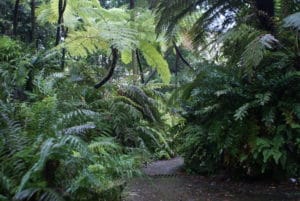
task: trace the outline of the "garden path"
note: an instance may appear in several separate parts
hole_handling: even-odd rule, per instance
[[[269,182],[255,182],[249,183],[232,181],[223,177],[214,177],[194,176],[185,174],[182,170],[184,162],[181,156],[173,159],[153,162],[142,169],[145,174],[145,177],[136,178],[131,181],[129,181],[123,196],[125,201],[300,201],[300,190],[299,186],[292,184],[276,184]]]

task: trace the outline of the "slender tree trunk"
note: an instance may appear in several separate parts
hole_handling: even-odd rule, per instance
[[[66,33],[67,31],[63,25],[62,26],[64,19],[63,21],[63,17],[67,4],[67,0],[59,0],[58,11],[57,31],[56,34],[56,41],[55,46],[59,45],[59,44],[61,41],[62,36],[66,37]],[[60,65],[61,70],[64,70],[65,62],[66,50],[64,47],[62,50],[61,64]]]
[[[144,84],[145,80],[144,79],[143,68],[141,63],[139,51],[137,49],[136,52],[136,56],[139,67],[140,75],[141,79],[141,83]]]
[[[16,36],[17,34],[18,19],[19,15],[19,8],[20,0],[16,0],[15,3],[13,14],[13,35]]]
[[[35,0],[31,0],[30,7],[31,5],[31,27],[30,38],[30,42],[33,43],[35,38],[36,21],[35,14]]]
[[[135,5],[135,0],[130,0],[129,7],[130,11],[132,9],[134,9]]]
[[[137,60],[136,51],[134,50],[132,50],[132,61],[131,63],[133,71],[133,80],[134,84],[136,84],[138,79],[138,73]]]
[[[65,60],[66,54],[66,50],[64,47],[62,50],[61,64],[60,67],[62,71],[64,70],[65,66]]]
[[[58,13],[57,29],[56,36],[56,41],[55,45],[57,46],[60,43],[61,39],[62,32],[63,28],[62,27],[64,11],[65,11],[67,3],[67,0],[59,0]]]
[[[176,54],[175,67],[175,85],[178,86],[178,69],[179,65],[178,67],[179,63],[179,57],[180,57],[178,52],[176,50]]]
[[[133,76],[133,80],[134,84],[136,84],[138,76],[137,58],[136,51],[134,50],[132,50],[132,60]],[[129,9],[132,10],[135,8],[135,0],[130,0],[129,5]],[[131,19],[133,22],[135,17],[133,12],[133,11],[132,11],[131,15]]]
[[[35,38],[35,30],[36,26],[35,11],[35,0],[31,0],[30,4],[31,10],[31,14],[30,18],[31,24],[30,36],[29,40],[33,45]],[[34,70],[32,65],[31,67],[29,67],[28,77],[26,82],[25,89],[28,91],[33,91],[34,83],[33,85],[34,75]]]

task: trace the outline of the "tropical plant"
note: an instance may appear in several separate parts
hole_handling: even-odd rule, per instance
[[[180,135],[183,142],[181,150],[186,159],[187,167],[194,171],[203,172],[215,172],[223,169],[236,175],[253,176],[263,175],[268,176],[278,175],[279,171],[283,176],[299,176],[299,167],[296,162],[299,158],[299,146],[297,145],[299,133],[299,97],[297,92],[299,88],[299,69],[298,65],[299,51],[297,47],[299,43],[297,39],[298,31],[296,14],[292,14],[283,20],[285,27],[292,27],[291,31],[282,29],[280,34],[275,37],[270,34],[266,34],[252,27],[243,24],[235,27],[223,37],[223,55],[227,59],[226,63],[218,65],[214,64],[204,64],[195,80],[191,83],[183,86],[180,91],[181,97],[187,101],[185,106],[187,122]]]

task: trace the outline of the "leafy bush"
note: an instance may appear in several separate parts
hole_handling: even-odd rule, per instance
[[[283,30],[281,35],[286,40],[280,40],[269,34],[255,36],[249,39],[249,35],[240,33],[250,28],[244,26],[240,26],[229,33],[224,40],[224,54],[228,57],[227,66],[219,65],[204,65],[195,80],[181,88],[181,97],[186,100],[184,107],[185,108],[186,124],[179,136],[179,142],[182,142],[181,151],[184,155],[187,166],[191,171],[211,173],[224,169],[234,175],[253,176],[300,176],[300,168],[298,163],[300,150],[299,143],[300,107],[299,100],[300,80],[299,67],[299,51],[295,53],[291,41],[294,37],[293,32]],[[232,48],[241,41],[248,41],[250,42],[240,49]],[[237,51],[231,57],[231,50]]]

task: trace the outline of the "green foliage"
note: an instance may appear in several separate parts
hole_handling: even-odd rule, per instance
[[[165,83],[169,83],[171,77],[168,64],[163,57],[161,52],[157,50],[162,40],[157,40],[154,30],[154,18],[150,11],[145,9],[140,12],[137,12],[135,19],[131,19],[131,14],[124,9],[111,9],[107,10],[101,7],[98,1],[85,1],[71,0],[67,5],[64,18],[64,26],[69,27],[68,37],[61,47],[65,47],[72,56],[86,57],[91,54],[101,51],[105,54],[110,55],[110,47],[117,48],[121,53],[121,61],[128,65],[132,60],[132,59],[129,53],[138,49],[141,51],[148,65],[157,70],[161,78]],[[53,19],[58,19],[57,7],[58,5],[58,0],[53,0],[41,7],[38,19],[41,23],[49,22],[56,23]]]
[[[14,39],[7,36],[0,36],[0,115],[0,159],[1,163],[0,174],[0,200],[120,200],[120,195],[127,179],[139,175],[141,164],[150,158],[171,158],[174,154],[170,147],[172,137],[169,131],[171,125],[164,117],[169,116],[168,121],[173,118],[167,109],[161,87],[152,87],[129,85],[121,74],[128,70],[121,62],[117,64],[123,68],[115,74],[111,84],[99,91],[90,87],[106,72],[111,48],[117,48],[122,55],[122,61],[127,64],[133,61],[132,52],[140,51],[142,65],[147,64],[156,69],[166,83],[170,81],[170,73],[168,64],[163,57],[163,38],[156,38],[153,14],[148,9],[136,8],[136,18],[132,19],[132,12],[122,8],[103,9],[97,0],[88,1],[69,0],[63,17],[63,24],[57,25],[59,0],[49,1],[36,1],[35,7],[30,7],[29,1],[21,1],[20,14],[25,12],[26,16],[18,16],[18,20],[26,18],[26,22],[18,22],[18,32]],[[63,26],[67,36],[60,45],[51,49],[57,26]],[[38,24],[34,24],[29,12],[31,8],[36,8]],[[35,33],[31,45],[27,43],[30,31]],[[21,34],[21,27],[27,34]],[[1,13],[0,24],[2,30],[2,17]],[[5,3],[0,2],[0,10]],[[13,16],[6,16],[10,20]]]
[[[226,12],[229,10],[241,11],[243,7],[247,3],[241,3],[240,1],[232,0],[225,2],[221,0],[214,1],[200,0],[191,0],[187,1],[174,1],[170,2],[166,1],[156,1],[155,5],[156,19],[157,23],[156,30],[159,33],[166,33],[166,35],[172,38],[175,29],[180,22],[188,16],[192,16],[196,13],[201,12],[202,14],[201,16],[196,14],[197,18],[196,20],[192,20],[193,23],[191,24],[192,28],[188,30],[189,35],[190,35],[193,42],[197,45],[206,41],[206,37],[208,32],[213,33],[217,33],[228,26],[234,20],[235,14],[231,12]],[[225,16],[226,20],[220,23],[219,16]]]
[[[174,154],[173,148],[184,156],[186,164],[190,171],[209,173],[224,170],[239,176],[283,175],[296,177],[300,176],[299,159],[300,147],[299,130],[300,126],[299,81],[299,6],[291,0],[288,5],[276,0],[274,26],[281,24],[283,18],[283,27],[276,27],[273,34],[265,32],[259,24],[253,5],[236,0],[224,1],[155,1],[156,23],[154,14],[145,7],[147,1],[136,1],[136,8],[129,10],[124,7],[112,8],[112,5],[125,5],[125,1],[108,1],[88,0],[68,0],[62,24],[58,24],[58,14],[59,0],[36,1],[36,6],[30,7],[29,1],[22,1],[19,11],[17,33],[15,37],[0,36],[0,162],[0,200],[67,200],[71,201],[100,200],[121,200],[120,196],[127,179],[140,175],[141,164],[150,158],[171,158]],[[192,59],[192,64],[199,67],[196,76],[184,69],[178,70],[182,61],[178,54],[172,69],[176,68],[176,78],[171,75],[168,62],[164,58],[168,48],[171,53],[175,43],[188,48],[182,55]],[[91,87],[107,72],[112,48],[117,49],[120,57],[111,79],[102,89],[96,90]],[[12,12],[13,1],[1,1],[0,32],[10,35]],[[195,52],[208,45],[203,43],[190,53],[192,42],[197,45],[201,42],[210,42],[216,61],[204,62],[200,59],[211,55]],[[140,72],[146,78],[151,77],[150,68],[157,72],[163,83],[157,80],[139,85],[135,76]],[[192,82],[182,86],[170,98],[177,103],[175,108],[166,99],[178,84],[194,78]],[[59,45],[53,48],[55,33],[58,25],[64,33]],[[166,37],[155,33],[155,29],[160,33],[167,31]],[[176,79],[176,85],[167,85],[172,79]],[[132,67],[135,68],[133,78],[129,76]],[[35,7],[37,24],[32,16]]]
[[[167,62],[166,62],[156,49],[151,45],[148,43],[144,41],[140,43],[140,48],[148,64],[153,67],[157,69],[158,73],[162,79],[165,83],[169,83],[170,81],[170,77],[171,77]]]
[[[158,107],[158,97],[144,89],[134,86],[113,87],[112,91],[107,88],[101,95],[94,90],[88,90],[87,85],[78,85],[81,80],[73,79],[74,75],[67,73],[49,73],[45,69],[35,76],[33,91],[30,96],[31,102],[1,102],[1,116],[0,125],[2,138],[0,152],[1,164],[5,164],[1,170],[1,189],[0,194],[7,199],[25,200],[30,199],[57,200],[118,200],[124,184],[125,180],[139,174],[138,169],[143,161],[148,159],[150,153],[159,157],[170,157],[173,153],[169,146],[168,135]]]
[[[246,33],[253,28],[243,25],[234,29],[224,37],[224,56],[228,57],[227,63],[220,65],[212,64],[208,65],[204,63],[196,79],[191,83],[185,85],[177,92],[185,102],[184,106],[185,110],[186,124],[178,136],[177,142],[181,143],[180,152],[184,155],[187,166],[191,171],[206,173],[212,173],[222,170],[237,176],[248,176],[253,177],[282,175],[282,177],[293,176],[300,176],[300,167],[296,164],[299,159],[299,148],[297,144],[299,136],[299,130],[298,126],[300,121],[298,114],[299,100],[299,71],[298,64],[293,62],[298,57],[294,53],[293,47],[287,47],[286,44],[292,44],[287,40],[281,40],[280,34],[276,40],[271,34],[256,36],[257,32],[251,36]],[[284,37],[293,35],[293,32],[284,33]],[[230,54],[230,50],[235,50],[236,54]],[[232,49],[238,44],[240,49]],[[294,41],[292,36],[290,41]]]

